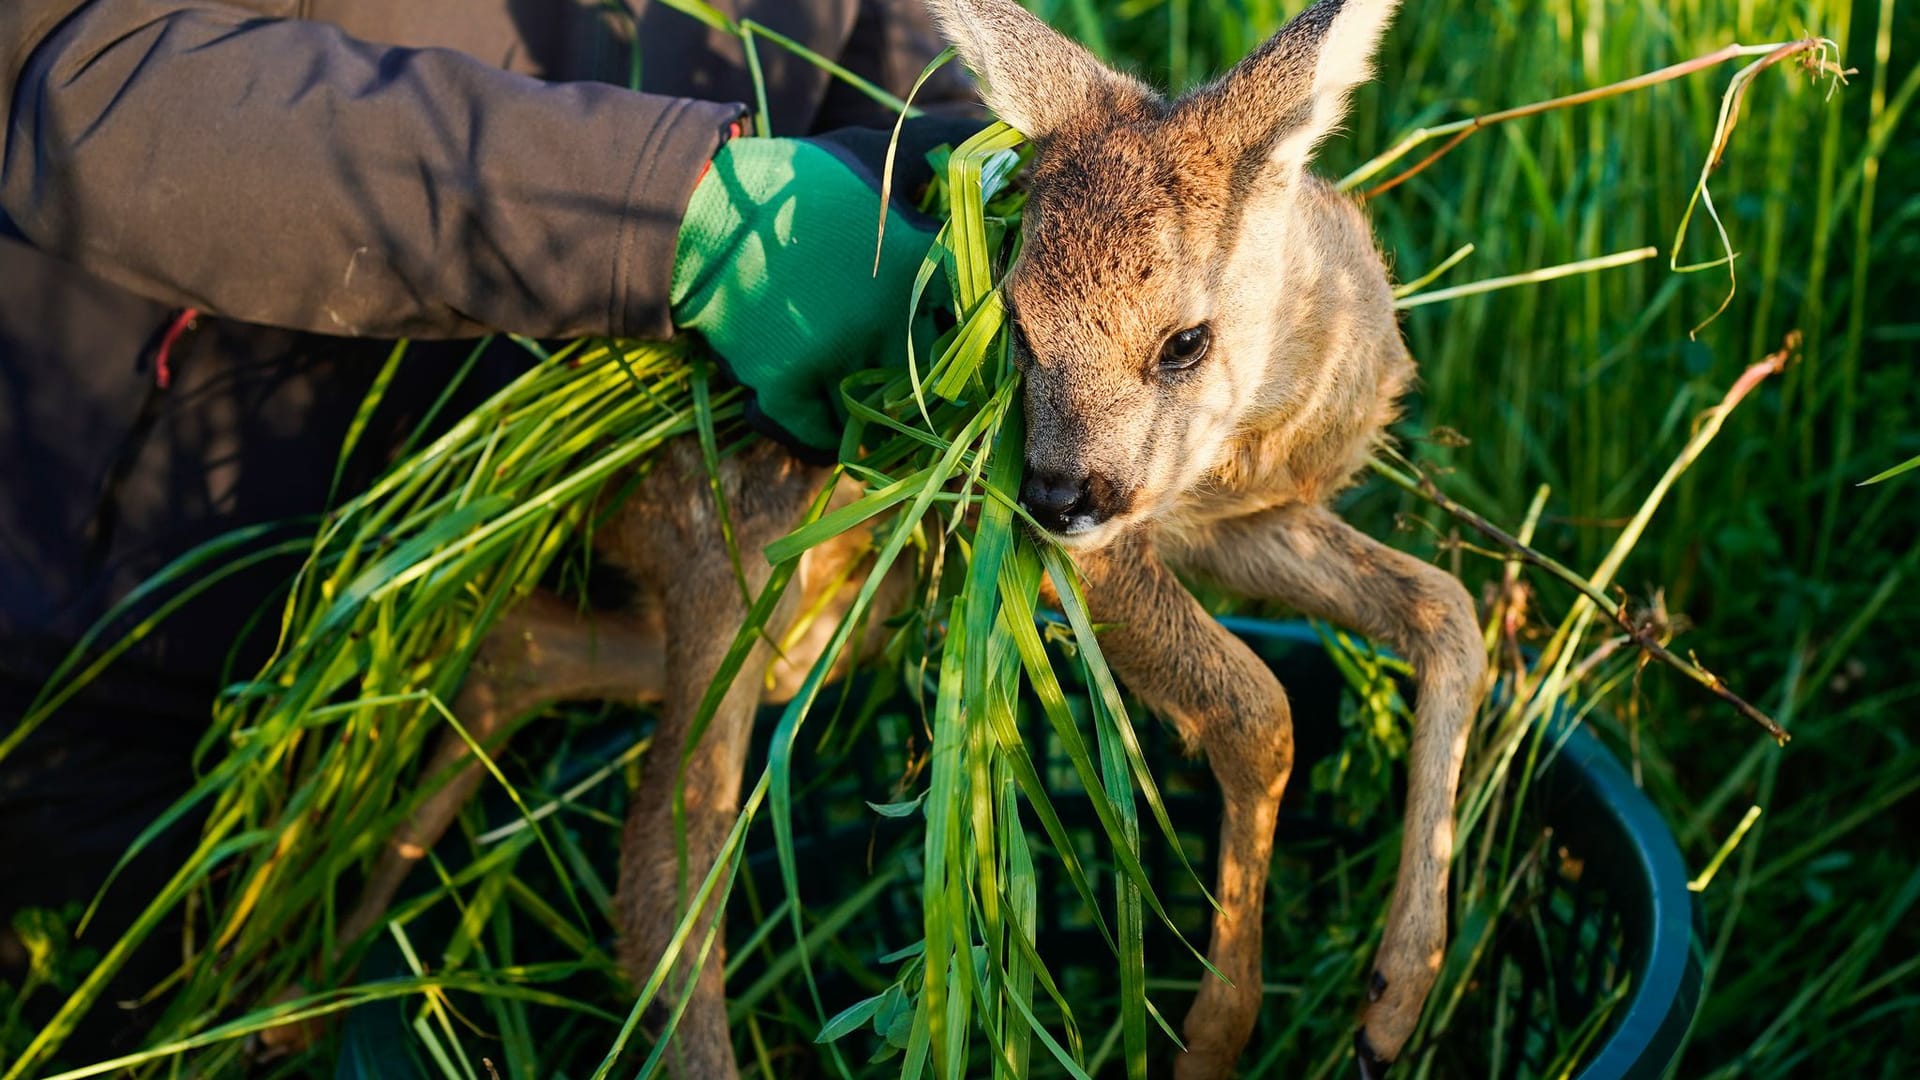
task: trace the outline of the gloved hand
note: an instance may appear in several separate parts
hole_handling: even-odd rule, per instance
[[[839,399],[840,380],[859,369],[905,362],[913,279],[937,232],[937,224],[905,206],[932,175],[925,154],[943,144],[956,146],[982,126],[978,122],[925,116],[905,123],[896,155],[891,206],[876,276],[874,258],[882,172],[890,131],[850,128],[812,138],[735,138],[723,145],[693,193],[678,238],[669,303],[677,327],[700,333],[737,381],[754,393],[747,413],[756,426],[798,450],[830,452],[838,448],[846,415]]]

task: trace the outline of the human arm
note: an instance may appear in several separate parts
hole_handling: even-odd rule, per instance
[[[10,0],[0,18],[0,99],[7,121],[0,173],[0,229],[139,294],[245,321],[326,333],[382,337],[455,337],[502,330],[538,337],[667,335],[669,278],[681,213],[738,106],[640,94],[598,83],[552,84],[502,71],[458,52],[370,45],[321,23],[269,18],[246,8],[201,0]]]

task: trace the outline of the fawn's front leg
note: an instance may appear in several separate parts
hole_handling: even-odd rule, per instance
[[[722,461],[719,477],[740,555],[740,579],[731,565],[698,447],[683,439],[670,446],[641,491],[599,535],[607,556],[634,573],[656,598],[665,630],[664,694],[654,738],[622,835],[618,898],[621,964],[639,986],[648,978],[724,846],[739,810],[742,777],[755,711],[773,654],[763,633],[702,732],[693,729],[702,700],[743,624],[748,610],[741,587],[755,597],[766,587],[772,572],[760,550],[794,526],[827,477],[826,471],[801,465],[769,442]],[[738,1075],[725,1011],[723,938],[700,965],[697,958],[708,933],[723,934],[724,906],[717,895],[700,911],[657,1003],[670,1009],[692,977],[686,1008],[672,1036],[666,1064],[682,1080],[725,1080]],[[786,624],[801,590],[791,587],[767,629],[773,633]],[[675,792],[684,792],[684,849],[674,819]]]
[[[566,700],[600,700],[657,703],[668,687],[665,631],[657,597],[636,597],[617,610],[587,611],[576,602],[539,590],[520,602],[492,628],[474,658],[452,710],[473,740],[499,754],[506,746],[505,728],[537,708]],[[353,911],[341,925],[338,939],[351,944],[383,919],[399,886],[451,825],[484,778],[484,767],[472,758],[467,740],[450,730],[439,738],[423,775],[431,778],[458,764],[461,770],[417,809],[388,842]],[[763,700],[784,701],[795,693],[856,590],[844,585],[822,606],[814,594],[840,582],[868,547],[863,535],[847,533],[814,549],[801,565],[793,587],[822,611],[801,641],[791,643],[778,661]],[[613,533],[633,529],[633,515],[648,516],[659,493],[647,487],[628,504],[612,509]],[[897,572],[885,583],[878,611],[893,611],[910,580]],[[859,644],[861,654],[877,651],[883,635],[877,618]],[[859,497],[861,487],[844,480],[833,505],[846,505]]]
[[[1269,667],[1203,609],[1158,558],[1148,537],[1135,536],[1078,559],[1093,619],[1108,625],[1098,640],[1111,668],[1134,694],[1175,726],[1187,746],[1203,750],[1223,796],[1216,898],[1220,906],[1213,919],[1208,959],[1226,979],[1205,978],[1182,1026],[1187,1048],[1174,1065],[1178,1080],[1214,1080],[1228,1076],[1252,1031],[1262,999],[1261,956],[1264,898],[1278,809],[1294,758],[1289,700]]]
[[[1204,542],[1168,552],[1171,560],[1244,596],[1277,600],[1388,643],[1413,665],[1418,693],[1410,758],[1406,820],[1397,880],[1356,1041],[1363,1076],[1378,1076],[1398,1057],[1417,1022],[1444,955],[1447,935],[1448,871],[1453,852],[1453,810],[1471,719],[1481,693],[1486,659],[1471,599],[1459,581],[1440,569],[1368,538],[1322,507],[1298,506],[1270,511],[1214,526]]]
[[[695,614],[685,596],[669,597],[666,690],[659,721],[623,828],[617,899],[620,962],[637,989],[648,979],[724,845],[738,811],[743,770],[759,693],[772,653],[764,641],[756,645],[696,744],[687,745],[703,697],[742,623],[743,606],[724,619]],[[666,1059],[670,1072],[684,1080],[723,1080],[738,1075],[725,1013],[724,940],[716,940],[704,964],[697,964],[707,933],[724,934],[724,904],[712,900],[698,915],[667,982],[656,997],[654,1016],[664,1018],[691,976],[695,981]],[[710,590],[709,597],[738,597],[738,586],[722,562],[723,577],[693,573],[688,583]],[[675,794],[684,790],[684,867],[674,814]],[[749,585],[764,588],[766,575],[748,570]]]

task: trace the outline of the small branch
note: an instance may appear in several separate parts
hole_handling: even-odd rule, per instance
[[[1693,660],[1677,657],[1658,640],[1654,626],[1636,622],[1626,607],[1605,594],[1593,582],[1448,497],[1418,465],[1389,448],[1387,452],[1412,474],[1403,473],[1376,458],[1371,464],[1374,471],[1401,488],[1422,497],[1522,560],[1570,585],[1611,620],[1642,652],[1674,669],[1732,706],[1738,713],[1762,727],[1781,746],[1791,738],[1778,723],[1727,686],[1722,679]],[[1783,348],[1752,365],[1737,379],[1719,404],[1704,417],[1715,427],[1762,380],[1783,370],[1798,344],[1798,334],[1789,334]]]
[[[1774,720],[1729,688],[1717,675],[1673,653],[1658,641],[1650,627],[1637,624],[1624,607],[1594,588],[1586,579],[1567,566],[1529,546],[1444,494],[1424,471],[1408,462],[1416,475],[1409,477],[1376,460],[1373,464],[1374,471],[1404,489],[1424,497],[1442,510],[1511,552],[1523,562],[1529,563],[1575,588],[1618,625],[1627,638],[1653,658],[1669,666],[1730,704],[1734,709],[1766,730],[1782,746],[1791,738]]]
[[[1731,44],[1716,51],[1634,77],[1560,97],[1414,131],[1385,153],[1361,166],[1337,183],[1340,190],[1348,190],[1367,180],[1429,140],[1445,137],[1449,140],[1413,166],[1365,192],[1360,198],[1371,199],[1392,189],[1429,167],[1475,132],[1500,123],[1550,111],[1582,105],[1681,78],[1732,60],[1752,56],[1766,56],[1765,67],[1785,58],[1821,49],[1828,43],[1812,37],[1790,42],[1751,46]],[[1815,70],[1825,74],[1829,65],[1822,63]]]

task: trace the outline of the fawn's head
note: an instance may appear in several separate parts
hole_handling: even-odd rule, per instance
[[[1320,0],[1220,79],[1172,103],[1105,65],[1009,0],[931,0],[936,20],[978,78],[988,107],[1035,142],[1022,251],[1003,284],[1025,381],[1027,476],[1021,497],[1037,521],[1076,546],[1093,546],[1164,510],[1202,478],[1236,433],[1287,421],[1289,412],[1312,408],[1324,366],[1347,338],[1382,331],[1379,303],[1366,319],[1344,321],[1327,311],[1384,278],[1373,246],[1327,235],[1329,193],[1304,174],[1312,150],[1341,119],[1349,92],[1370,75],[1370,59],[1394,0]]]

